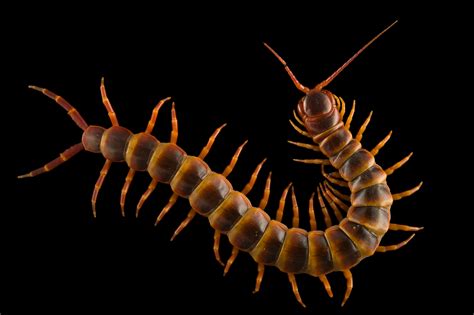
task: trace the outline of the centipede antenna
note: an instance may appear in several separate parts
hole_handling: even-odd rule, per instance
[[[393,26],[399,21],[397,20],[390,25],[377,35],[360,49],[348,60],[329,77],[314,87],[316,91],[320,91],[329,84],[350,64],[367,48],[380,37]]]

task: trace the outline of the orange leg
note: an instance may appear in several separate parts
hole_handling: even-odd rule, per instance
[[[158,183],[158,181],[153,179],[145,192],[141,197],[136,209],[136,217],[138,217],[140,210],[144,203],[154,190],[156,187]]]
[[[171,110],[172,116],[172,130],[170,139],[170,143],[176,144],[177,143],[178,135],[178,121],[176,115],[175,104],[173,101],[172,106],[172,112]]]
[[[98,179],[95,185],[95,187],[93,193],[91,202],[92,202],[93,217],[95,218],[96,216],[96,202],[99,191],[101,188],[104,180],[109,170],[112,163],[112,161],[107,159],[106,159],[105,163],[101,171]]]
[[[83,130],[87,129],[88,125],[78,111],[68,102],[65,99],[58,95],[44,88],[41,88],[36,86],[30,85],[29,88],[40,92],[52,99],[59,105],[64,109],[68,112],[67,113],[76,124],[78,126]]]
[[[255,293],[259,292],[262,280],[264,275],[265,267],[263,264],[258,264],[258,274],[257,274],[255,290],[252,292]]]
[[[315,193],[313,192],[309,200],[309,204],[308,208],[310,220],[310,225],[311,231],[313,231],[317,230],[317,225],[314,208],[314,197]]]
[[[291,187],[292,199],[293,217],[292,221],[292,225],[294,228],[298,228],[299,226],[299,208],[297,202],[296,196],[295,194],[294,187],[295,186]]]
[[[398,231],[415,231],[415,232],[423,229],[423,227],[416,227],[405,225],[395,224],[391,223],[389,226],[389,230]]]
[[[413,234],[407,239],[406,240],[394,245],[382,246],[377,247],[376,251],[378,252],[382,252],[393,251],[397,250],[406,245],[415,235],[416,234]]]
[[[360,142],[362,140],[363,134],[365,131],[371,119],[373,112],[374,111],[371,111],[368,117],[364,122],[360,128],[357,134],[355,139]]]
[[[373,156],[376,156],[378,153],[384,146],[388,141],[391,138],[392,132],[391,130],[388,135],[382,140],[370,151]]]
[[[17,178],[22,179],[22,178],[33,177],[42,174],[42,173],[51,171],[51,170],[65,162],[75,155],[80,152],[84,149],[82,143],[79,143],[61,153],[59,157],[49,162],[43,166],[30,172],[29,173],[18,176]]]
[[[332,290],[329,282],[326,276],[324,275],[320,275],[319,278],[323,284],[328,295],[332,298],[333,296]]]
[[[345,270],[344,269],[343,274],[346,279],[346,290],[344,298],[341,306],[344,306],[350,295],[353,287],[353,281],[352,272],[351,274],[350,270]]]
[[[393,172],[401,167],[410,159],[413,154],[413,152],[410,153],[410,154],[398,162],[396,163],[392,166],[386,169],[385,172],[387,175],[387,176],[392,174]]]
[[[326,227],[328,227],[332,226],[332,222],[329,214],[323,200],[321,193],[320,187],[318,185],[317,190],[319,203],[321,207],[322,212],[324,216],[324,220],[326,225]]]
[[[418,191],[421,187],[423,183],[424,182],[420,182],[417,186],[413,188],[403,192],[395,194],[392,195],[393,200],[399,200],[405,197],[407,197],[413,194]]]
[[[146,134],[150,134],[153,130],[155,125],[156,120],[158,116],[159,111],[166,101],[170,100],[171,98],[172,97],[168,97],[164,99],[159,101],[159,102],[154,108],[150,119],[145,132]]]
[[[350,129],[350,126],[355,112],[356,102],[354,99],[353,104],[351,110],[345,124],[345,128]]]
[[[296,146],[308,149],[313,151],[320,152],[320,150],[319,146],[305,143],[297,142],[292,141],[288,140],[288,143],[292,144]]]
[[[282,220],[285,206],[287,194],[289,190],[292,185],[292,183],[290,183],[284,190],[282,193],[279,203],[279,207],[277,210],[276,215],[276,219],[274,220],[281,222]]]
[[[224,276],[226,275],[236,258],[239,252],[239,249],[235,247],[233,247],[231,256],[230,257],[227,261],[224,271]]]
[[[266,157],[256,168],[253,173],[252,172],[251,178],[247,184],[246,184],[242,190],[243,195],[247,195],[253,188],[260,171],[263,165],[266,161]]]
[[[294,274],[290,273],[288,273],[288,277],[294,294],[298,302],[304,307],[306,307],[306,306],[303,302],[299,292],[298,288]]]
[[[227,177],[233,170],[237,162],[242,150],[244,147],[248,142],[248,140],[246,140],[242,145],[238,147],[232,158],[230,163],[229,164],[225,169],[222,174],[225,177]]]
[[[107,96],[104,82],[104,78],[102,76],[100,89],[103,103],[106,108],[109,117],[111,121],[113,126],[118,126],[119,124],[118,120],[111,104]]]
[[[126,196],[128,192],[129,187],[133,179],[135,174],[135,170],[131,169],[129,169],[129,171],[126,177],[124,185],[121,192],[121,196],[120,201],[121,211],[122,217],[125,217],[125,208],[124,208]]]
[[[346,109],[345,102],[344,102],[343,98],[335,96],[336,100],[337,98],[341,104],[341,108],[340,113],[341,120],[342,122],[346,111]]]
[[[203,148],[198,157],[201,159],[204,159],[207,155],[212,147],[217,137],[220,132],[226,125],[227,124],[223,124],[223,125],[216,129],[209,139],[208,142],[204,148]]]
[[[324,164],[322,164],[321,167],[321,171],[323,176],[330,182],[336,185],[343,187],[348,187],[348,183],[346,181],[337,179],[333,177],[326,173],[324,166]]]
[[[325,181],[324,184],[327,188],[328,187],[331,192],[340,199],[346,201],[350,202],[350,196],[347,195],[342,193],[336,189],[331,185],[330,185],[328,181]]]
[[[291,125],[297,132],[306,137],[311,138],[312,138],[309,134],[309,133],[305,131],[300,128],[291,120],[289,120],[289,121]]]
[[[156,220],[155,225],[156,226],[163,218],[175,204],[179,196],[177,194],[173,193],[169,200],[167,204],[162,210]]]
[[[175,231],[171,239],[172,242],[178,234],[188,225],[191,220],[195,217],[196,213],[197,212],[192,209],[191,208],[185,220],[184,219]]]
[[[325,180],[324,187],[325,191],[331,201],[332,201],[341,209],[346,212],[348,211],[349,207],[349,206],[345,204],[345,203],[332,193],[332,191],[327,187],[329,186]],[[350,198],[349,201],[350,203]]]
[[[338,222],[342,221],[343,217],[339,209],[336,204],[331,198],[327,192],[325,187],[324,187],[320,184],[319,186],[324,198],[329,205],[333,211],[338,221]]]
[[[261,208],[263,210],[265,209],[269,199],[270,194],[271,178],[272,172],[269,172],[269,174],[267,178],[264,190],[264,194],[261,200],[260,199],[259,208]]]
[[[330,163],[329,159],[293,159],[293,161],[307,164],[311,164],[326,165],[330,165]]]

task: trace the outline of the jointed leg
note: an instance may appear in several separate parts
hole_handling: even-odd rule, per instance
[[[177,143],[178,135],[178,121],[176,115],[175,104],[173,101],[172,106],[172,112],[171,110],[172,116],[172,129],[170,143],[176,144]]]
[[[406,245],[415,235],[416,234],[413,234],[407,239],[406,240],[394,245],[382,246],[377,247],[376,252],[384,252],[397,250],[402,247]]]
[[[292,222],[292,226],[295,228],[299,227],[299,208],[297,203],[296,196],[294,191],[294,187],[295,186],[291,187],[292,199],[293,217]]]
[[[303,122],[298,116],[299,115],[297,115],[295,110],[293,110],[293,115],[295,119],[300,125],[304,127],[304,123]]]
[[[159,101],[159,102],[154,108],[150,119],[145,132],[146,134],[150,134],[153,131],[157,117],[158,117],[158,113],[161,108],[165,102],[171,99],[171,97],[168,97],[164,99]]]
[[[253,173],[252,172],[251,178],[247,184],[244,187],[241,192],[245,195],[247,195],[252,189],[255,183],[259,173],[263,165],[266,161],[266,157],[256,168]]]
[[[330,182],[336,185],[343,187],[348,187],[348,183],[346,181],[337,179],[333,177],[326,173],[324,166],[324,164],[322,164],[321,167],[321,172],[324,177]]]
[[[102,76],[100,89],[103,103],[106,108],[109,117],[111,121],[113,126],[119,126],[119,123],[115,113],[111,104],[107,96],[105,87],[104,83],[104,79]]]
[[[59,157],[49,162],[43,166],[30,172],[29,173],[18,176],[17,178],[22,179],[22,178],[33,177],[42,174],[42,173],[51,171],[51,170],[65,162],[75,155],[80,152],[84,149],[82,143],[79,143],[75,145],[66,150],[62,153],[61,152]]]
[[[246,140],[243,144],[238,147],[232,158],[230,163],[229,164],[225,169],[222,174],[225,178],[226,177],[231,173],[235,166],[237,162],[241,152],[244,147],[248,142],[248,140]]]
[[[178,234],[188,225],[191,220],[195,217],[196,213],[197,212],[192,209],[191,208],[185,220],[184,219],[175,231],[171,239],[172,242]]]
[[[265,209],[269,199],[270,193],[271,178],[272,172],[269,172],[269,174],[267,178],[264,190],[264,194],[261,200],[260,199],[259,208],[261,208],[263,210]]]
[[[298,288],[294,274],[290,273],[288,273],[288,277],[294,294],[298,302],[304,307],[306,307],[306,306],[303,302],[299,292]]]
[[[220,254],[220,249],[219,251],[220,244],[221,232],[217,230],[215,230],[214,237],[214,242],[213,249],[215,257],[218,263],[224,266],[224,264],[221,259]]]
[[[350,295],[353,287],[353,281],[352,272],[351,274],[350,270],[345,270],[344,269],[343,274],[346,279],[346,290],[344,298],[341,306],[344,306]]]
[[[324,220],[326,225],[326,227],[328,227],[332,226],[332,222],[329,214],[323,200],[321,193],[320,187],[317,187],[318,198],[321,209],[324,216]]]
[[[396,163],[392,166],[386,169],[385,170],[385,174],[386,172],[387,176],[392,174],[393,172],[401,167],[410,159],[413,154],[413,152],[410,153],[410,154],[398,162]]]
[[[300,128],[290,119],[289,121],[292,126],[297,132],[306,137],[311,138],[312,138],[309,133],[305,131]]]
[[[227,261],[224,271],[224,276],[226,275],[236,258],[239,252],[239,249],[237,247],[233,247],[231,256],[230,257]]]
[[[155,225],[156,226],[175,204],[179,196],[175,193],[173,193],[165,207],[162,210],[156,220]]]
[[[339,208],[346,212],[348,211],[349,207],[348,205],[347,205],[343,202],[337,197],[328,189],[329,183],[328,185],[326,180],[324,183],[324,193],[325,191],[329,198],[329,199],[335,203]]]
[[[262,280],[264,275],[265,267],[264,265],[259,263],[258,266],[258,274],[257,274],[255,290],[252,292],[255,293],[259,292]]]
[[[311,231],[313,231],[317,230],[317,223],[315,215],[314,206],[314,197],[315,193],[313,192],[309,200],[309,204],[308,208],[310,220],[310,225]]]
[[[360,128],[356,136],[356,140],[360,142],[362,140],[363,134],[365,131],[371,119],[373,112],[374,111],[371,111],[368,117],[364,122]]]
[[[288,140],[288,143],[292,144],[296,146],[312,150],[318,152],[320,152],[320,150],[319,146],[305,143],[297,142],[292,141]]]
[[[138,217],[139,213],[140,210],[144,203],[154,190],[156,187],[158,183],[158,181],[153,179],[145,192],[141,197],[136,209],[136,217]]]
[[[392,195],[393,200],[399,200],[405,197],[407,197],[413,194],[418,191],[421,187],[423,183],[424,182],[420,182],[417,186],[413,188],[403,192],[395,194]]]
[[[398,231],[415,231],[415,232],[423,229],[423,227],[416,227],[405,225],[395,224],[391,223],[389,226],[389,230]]]
[[[203,148],[198,157],[201,159],[204,159],[207,155],[212,147],[217,137],[220,132],[226,125],[226,123],[225,123],[214,131],[214,132],[209,139],[208,142],[204,148]]]
[[[106,159],[105,163],[101,171],[98,179],[95,185],[95,187],[93,193],[91,202],[92,202],[93,217],[95,218],[96,216],[96,202],[99,191],[108,172],[113,161]]]
[[[121,194],[120,203],[122,216],[125,217],[125,208],[124,208],[126,196],[130,185],[133,179],[135,174],[135,170],[131,169],[130,169],[126,177],[124,185],[122,189]]]
[[[279,206],[276,213],[276,219],[274,220],[281,222],[283,217],[283,214],[285,206],[287,194],[289,190],[292,185],[292,183],[290,183],[284,190],[282,193],[279,203]]]
[[[356,102],[354,99],[353,104],[351,110],[345,124],[345,128],[350,129],[350,126],[355,112]]]
[[[338,222],[342,221],[343,217],[339,209],[335,203],[329,196],[324,186],[320,184],[319,187],[322,193],[324,198],[329,205],[333,211],[338,221]]]
[[[325,180],[324,185],[330,189],[332,193],[340,199],[350,202],[350,196],[347,195],[342,193],[336,189],[327,181],[326,182]]]
[[[330,284],[326,276],[324,275],[320,275],[319,278],[323,284],[328,295],[329,295],[332,299],[333,295]]]
[[[52,99],[59,105],[64,109],[68,112],[67,113],[76,124],[78,126],[83,130],[87,129],[88,125],[78,111],[68,102],[65,99],[58,95],[44,88],[42,88],[35,86],[31,85],[27,87],[40,92]]]
[[[386,143],[387,143],[390,138],[392,134],[392,131],[390,131],[388,135],[383,139],[370,151],[373,156],[376,156],[380,150],[381,149],[383,148]]]

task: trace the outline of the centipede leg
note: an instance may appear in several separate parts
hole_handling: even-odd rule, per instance
[[[286,198],[289,190],[292,185],[292,183],[288,183],[290,184],[283,190],[281,197],[279,201],[279,206],[276,213],[276,219],[274,220],[281,222],[283,217],[284,207],[285,209]]]
[[[265,268],[264,264],[260,264],[259,262],[258,267],[258,272],[256,280],[256,285],[254,290],[253,293],[255,293],[259,292],[261,284],[261,283],[263,279]]]
[[[386,169],[385,170],[385,174],[386,172],[387,176],[392,174],[393,172],[401,167],[410,159],[413,154],[413,152],[410,153],[410,154],[398,162],[396,163],[392,166]]]
[[[175,204],[179,196],[175,193],[173,193],[165,207],[162,210],[158,216],[155,222],[155,226],[156,226]]]
[[[363,134],[365,131],[371,119],[373,112],[374,111],[371,111],[368,117],[364,122],[360,128],[357,134],[355,139],[360,142],[362,140]]]
[[[413,194],[418,191],[421,187],[423,183],[424,182],[420,182],[417,186],[413,188],[400,193],[394,194],[392,196],[393,200],[399,200],[405,197],[411,196]]]
[[[220,246],[221,232],[217,230],[214,233],[214,240],[213,249],[215,257],[218,263],[224,266],[224,264],[221,259],[220,254],[220,249],[219,251]]]
[[[336,217],[338,222],[342,221],[343,217],[338,207],[328,194],[325,188],[320,183],[319,187],[321,191],[324,198],[329,205],[330,207],[333,211]]]
[[[175,104],[173,101],[172,106],[171,114],[172,116],[172,130],[171,134],[170,143],[176,144],[177,143],[178,135],[178,121],[176,115]]]
[[[292,225],[294,228],[298,228],[299,226],[299,208],[298,206],[294,188],[294,187],[295,186],[291,187],[292,201],[293,214]]]
[[[392,132],[391,130],[388,135],[383,139],[370,151],[373,156],[376,156],[378,153],[384,146],[389,140],[391,138]]]
[[[346,108],[344,100],[341,98],[336,96],[336,98],[340,101],[341,105],[340,115],[341,119],[341,121],[343,121],[346,110]]]
[[[226,125],[227,124],[223,124],[215,130],[213,134],[210,137],[205,147],[203,148],[198,157],[201,159],[204,159],[207,155],[212,147],[217,137],[220,132]]]
[[[314,206],[314,199],[315,193],[313,192],[309,200],[308,210],[310,219],[310,225],[311,231],[313,231],[317,230],[317,223],[315,215]]]
[[[288,143],[292,144],[296,146],[311,150],[316,152],[320,152],[320,150],[319,146],[305,143],[297,142],[292,141],[288,140]]]
[[[423,227],[417,227],[405,225],[396,224],[390,223],[389,228],[389,230],[396,231],[415,231],[415,232],[423,229]]]
[[[190,210],[187,215],[187,216],[181,223],[175,231],[173,235],[170,240],[173,241],[178,234],[188,225],[195,216],[196,215],[196,211],[194,209],[190,209]]]
[[[407,239],[406,240],[394,245],[382,246],[378,246],[376,250],[376,252],[383,252],[394,251],[399,249],[407,244],[415,235],[416,234],[413,234]]]
[[[131,169],[130,169],[126,177],[124,185],[121,192],[120,203],[121,209],[121,213],[124,218],[125,216],[125,208],[124,208],[127,192],[128,194],[128,190],[133,179],[135,174],[135,170]]]
[[[332,193],[332,191],[327,187],[329,187],[329,183],[328,185],[326,180],[324,183],[324,191],[332,202],[333,202],[342,210],[346,212],[348,211],[349,207],[349,206],[345,204],[345,203]]]
[[[324,164],[321,165],[321,170],[322,174],[327,180],[333,184],[337,185],[341,187],[348,187],[348,183],[345,181],[337,179],[333,177],[326,173],[324,166]]]
[[[113,126],[118,126],[119,124],[118,120],[111,104],[107,96],[104,81],[104,77],[102,77],[101,80],[100,90],[102,98],[102,101],[108,113],[108,115],[111,121]]]
[[[345,124],[345,128],[350,129],[350,126],[355,112],[356,102],[354,99],[352,107]]]
[[[329,159],[293,159],[293,161],[308,164],[326,165],[330,165],[330,163]]]
[[[146,134],[150,134],[153,131],[158,114],[161,108],[165,102],[171,99],[171,97],[168,97],[164,99],[159,101],[152,111],[152,114],[148,123],[147,127],[145,131]]]
[[[272,172],[269,172],[269,174],[267,178],[264,190],[264,193],[261,200],[260,199],[259,208],[263,210],[265,209],[269,199],[270,193],[271,180]]]
[[[99,191],[101,188],[104,180],[109,170],[112,163],[112,161],[108,159],[106,159],[105,163],[101,171],[98,179],[95,185],[91,201],[92,203],[93,216],[95,219],[96,215],[96,202]]]
[[[328,227],[332,226],[332,222],[329,214],[326,207],[322,197],[320,188],[318,185],[317,190],[318,198],[321,209],[322,212],[324,216],[324,220],[326,225],[326,227]]]
[[[38,87],[36,86],[31,85],[27,87],[29,88],[38,91],[52,99],[59,105],[64,109],[68,112],[67,113],[70,117],[76,124],[79,127],[83,130],[87,129],[88,125],[78,111],[68,102],[62,97],[52,92],[47,89]]]
[[[333,293],[329,282],[326,276],[324,275],[320,275],[322,276],[319,276],[320,281],[322,282],[327,293],[329,297],[333,298]]]
[[[266,161],[266,157],[262,162],[258,164],[251,176],[250,180],[249,181],[244,187],[242,190],[243,195],[247,195],[253,188],[260,171],[263,165]]]
[[[352,274],[350,270],[346,270],[342,271],[344,276],[346,279],[346,290],[344,298],[342,303],[341,306],[344,306],[350,295],[353,287],[353,279]]]
[[[306,306],[303,302],[299,292],[298,288],[294,274],[290,273],[288,273],[289,282],[290,282],[293,292],[298,302],[304,307],[306,307]]]
[[[158,181],[153,179],[149,185],[147,189],[140,199],[136,209],[136,217],[138,217],[140,210],[144,203],[151,194],[155,189],[158,183]]]
[[[225,177],[227,177],[233,170],[237,162],[242,150],[244,147],[248,142],[248,140],[246,140],[243,144],[238,147],[232,158],[230,163],[229,164],[225,169],[222,174]]]
[[[43,166],[28,173],[21,175],[17,177],[19,179],[36,176],[46,172],[48,172],[67,161],[68,160],[75,155],[83,150],[84,148],[82,143],[79,143],[75,145],[62,152],[59,157],[47,163]]]
[[[312,138],[309,133],[305,131],[300,128],[290,119],[289,121],[291,125],[297,132],[306,137],[311,138]]]
[[[239,249],[237,247],[233,247],[231,256],[229,258],[226,263],[224,271],[224,276],[226,275],[236,258],[239,252]]]
[[[347,194],[342,193],[331,185],[327,180],[326,182],[325,180],[324,185],[330,189],[332,193],[340,199],[345,201],[350,202],[350,196],[346,195]]]

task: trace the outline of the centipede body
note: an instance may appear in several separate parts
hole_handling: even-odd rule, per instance
[[[275,230],[275,234],[282,233],[281,231],[286,229],[271,221],[267,216],[263,215],[257,210],[253,210],[248,214],[252,216],[249,220],[253,222],[257,221],[259,224],[255,228],[250,234],[254,234],[259,237],[263,239],[264,232],[269,225]],[[151,146],[154,150],[159,146],[161,146],[160,150],[171,152],[171,154],[178,157],[179,163],[175,161],[170,161],[171,164],[175,163],[180,165],[182,168],[184,162],[184,165],[191,164],[189,161],[193,160],[193,158],[187,158],[184,152],[180,150],[169,144],[163,144],[157,145],[153,139],[144,146]],[[303,256],[308,254],[300,254],[295,252],[304,250],[308,245],[304,243],[306,238],[308,238],[308,234],[304,234],[306,232],[295,229],[290,228],[291,232],[286,231],[286,232],[290,239],[294,239],[297,244],[300,244],[300,246],[287,246],[292,248],[287,249],[294,251],[291,256]],[[215,192],[210,192],[211,194],[214,193],[217,195],[216,198],[221,198],[225,201],[226,199],[221,195],[226,195],[230,196],[231,187],[229,183],[224,180],[217,175],[209,177],[209,182],[213,182],[215,185],[221,187]],[[242,250],[248,250],[252,249],[255,244],[255,240],[239,240],[238,235],[230,234],[231,242],[235,243],[234,245],[238,244],[238,247]],[[287,272],[296,273],[306,268],[305,263],[299,266],[294,266],[291,262],[281,261],[280,268]],[[207,215],[207,212],[211,212],[211,210],[207,210],[206,205],[198,205],[199,200],[205,198],[195,198],[196,200],[192,201],[191,205],[193,205],[197,208],[202,208],[200,212]],[[134,137],[137,138],[133,141],[139,142],[144,139],[140,139],[136,134],[132,136],[126,132],[122,130],[115,128],[115,130],[120,131],[116,134],[123,134],[123,138],[127,138],[128,143],[130,143],[130,137]],[[178,184],[173,188],[180,192],[179,193],[180,195],[186,197],[191,195],[186,192],[182,191]],[[140,162],[130,160],[128,161],[130,166],[137,162],[137,166],[133,166],[134,169],[139,170],[143,170],[143,167],[139,167],[138,165]],[[115,152],[109,153],[105,153],[106,157],[112,160],[116,159]],[[206,175],[211,171],[206,168],[208,167],[200,165],[203,167],[203,173],[206,173]],[[210,214],[211,226],[219,224],[213,221],[212,214]],[[161,178],[165,182],[172,182],[171,175],[170,178]],[[225,226],[217,225],[221,231],[225,231],[226,227]],[[155,177],[160,177],[161,176],[160,172],[156,172]],[[275,259],[269,259],[268,262],[275,263]],[[237,195],[239,196],[234,199],[243,199],[242,195]],[[113,134],[115,137],[115,133],[110,130],[108,134]],[[240,205],[241,205],[241,201],[233,201]],[[234,197],[230,198],[229,196],[229,201],[235,198]],[[226,191],[224,194],[221,189],[221,188]],[[244,199],[243,204],[248,202]],[[257,252],[254,256],[259,256]],[[263,260],[269,258],[261,258],[263,262]],[[301,264],[301,260],[296,261]],[[172,175],[176,176],[176,172]],[[213,212],[218,210],[215,208]],[[247,205],[249,207],[251,206],[248,203]],[[342,265],[346,263],[341,262]],[[199,168],[197,165],[195,168]],[[247,208],[249,209],[253,209],[255,208]],[[271,232],[271,229],[267,230]],[[256,234],[261,233],[258,235]]]

